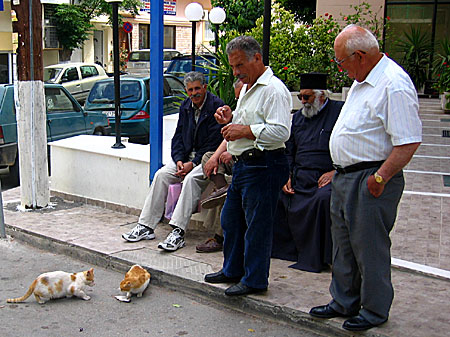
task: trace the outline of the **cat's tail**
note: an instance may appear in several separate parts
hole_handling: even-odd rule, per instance
[[[10,299],[5,300],[9,303],[16,303],[25,301],[28,297],[30,297],[33,292],[34,292],[36,285],[38,281],[39,280],[35,279],[24,296],[18,298]]]

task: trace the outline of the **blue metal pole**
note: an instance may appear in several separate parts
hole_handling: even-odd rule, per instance
[[[150,91],[149,95],[150,99],[150,104],[149,108],[150,114],[150,134],[149,138],[150,146],[150,181],[152,180],[156,172],[162,165],[162,143],[163,125],[162,121],[163,111],[163,38],[164,34],[163,17],[163,1],[157,0],[151,0],[150,5]]]

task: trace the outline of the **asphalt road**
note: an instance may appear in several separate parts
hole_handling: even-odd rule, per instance
[[[83,262],[64,256],[42,251],[13,240],[0,239],[0,336],[7,337],[25,336],[40,337],[65,336],[94,336],[98,337],[115,336],[176,336],[214,337],[275,336],[321,336],[313,332],[277,322],[252,316],[220,306],[220,304],[150,284],[142,299],[133,297],[131,303],[122,303],[112,297],[120,294],[119,284],[123,277],[123,273],[88,265]],[[40,306],[31,295],[25,303],[11,304],[5,302],[7,298],[18,297],[24,294],[33,280],[40,274],[47,271],[63,270],[69,272],[76,272],[94,267],[95,286],[87,291],[92,300],[86,301],[76,298],[52,300]]]

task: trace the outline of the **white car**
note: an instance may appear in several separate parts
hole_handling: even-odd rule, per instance
[[[44,67],[44,82],[62,84],[77,100],[82,105],[83,105],[88,96],[90,90],[97,80],[108,78],[108,76],[103,68],[99,64],[77,63],[65,63],[61,64],[57,64]]]
[[[133,51],[129,54],[127,66],[127,72],[131,74],[144,74],[148,75],[150,70],[150,49],[142,49]],[[173,57],[182,55],[182,53],[174,49],[163,49],[163,71],[165,71]]]

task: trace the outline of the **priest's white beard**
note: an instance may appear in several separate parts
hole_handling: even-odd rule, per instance
[[[320,109],[322,106],[322,104],[320,102],[320,97],[322,96],[316,95],[316,97],[313,103],[312,104],[308,103],[305,103],[303,108],[302,110],[302,114],[307,118],[311,118],[319,113]]]

